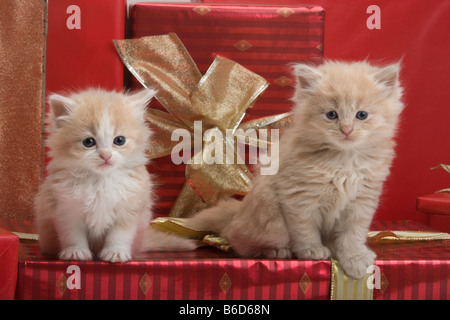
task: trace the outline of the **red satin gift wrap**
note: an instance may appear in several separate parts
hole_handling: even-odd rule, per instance
[[[131,8],[131,33],[133,38],[171,33],[176,33],[197,65],[203,75],[213,61],[215,56],[219,55],[233,60],[266,79],[270,84],[257,100],[254,106],[248,109],[245,121],[265,116],[280,114],[291,110],[292,104],[290,100],[294,90],[294,80],[288,64],[296,60],[311,63],[320,63],[322,58],[324,19],[324,10],[318,6],[293,5],[288,8],[281,6],[200,4],[190,3],[138,3]],[[167,215],[185,180],[185,167],[182,165],[174,166],[169,156],[154,160],[150,170],[154,172],[160,180],[160,186],[157,190],[158,196],[157,215]],[[152,101],[151,107],[162,108],[156,101]],[[134,87],[141,86],[134,78]]]

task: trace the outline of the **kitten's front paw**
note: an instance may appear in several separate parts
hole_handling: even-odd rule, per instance
[[[104,248],[100,251],[99,256],[101,260],[108,261],[113,263],[120,262],[125,262],[131,260],[131,253],[129,249],[118,247],[107,247],[105,248]]]
[[[356,279],[360,279],[364,277],[367,273],[367,268],[374,264],[376,258],[376,254],[372,251],[367,248],[355,254],[351,255],[342,255],[340,258],[338,255],[338,260],[341,267],[343,268],[347,275]]]
[[[329,258],[331,254],[330,250],[327,247],[323,246],[315,246],[317,247],[312,247],[294,251],[293,254],[296,258],[301,259],[323,260]]]
[[[74,247],[68,247],[60,251],[58,255],[59,259],[64,260],[92,260],[92,254],[89,248],[72,246]]]

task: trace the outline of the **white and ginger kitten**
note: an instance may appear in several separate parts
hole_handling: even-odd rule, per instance
[[[360,278],[366,274],[367,267],[373,264],[376,256],[365,244],[368,230],[377,207],[383,184],[389,173],[394,154],[394,137],[399,117],[403,107],[401,100],[402,89],[399,85],[399,65],[395,64],[384,67],[374,67],[365,62],[346,63],[329,61],[317,67],[301,64],[293,65],[297,83],[294,113],[295,118],[293,126],[285,132],[280,141],[279,172],[275,175],[260,176],[255,179],[253,189],[242,201],[231,199],[225,200],[216,206],[203,211],[187,221],[187,227],[216,232],[229,241],[233,249],[241,256],[252,257],[313,259],[336,258],[349,276]]]
[[[54,94],[49,97],[50,110],[47,127],[48,131],[47,145],[51,159],[47,167],[48,174],[35,199],[36,222],[40,245],[43,252],[51,254],[58,254],[59,258],[66,260],[91,260],[96,253],[100,259],[112,262],[123,262],[131,259],[134,253],[142,251],[173,250],[191,250],[195,247],[193,243],[148,228],[152,215],[152,180],[146,168],[147,160],[146,151],[151,133],[144,119],[145,108],[155,92],[151,90],[144,90],[134,94],[128,94],[106,91],[99,89],[89,89],[66,97]]]

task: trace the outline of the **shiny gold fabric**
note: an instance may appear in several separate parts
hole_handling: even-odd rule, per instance
[[[42,177],[43,167],[43,146],[42,137],[44,110],[44,78],[43,74],[45,58],[45,23],[47,2],[43,0],[22,1],[18,0],[0,1],[0,178],[0,218],[31,219],[33,215],[32,205],[34,196],[37,191]]]
[[[186,129],[194,136],[194,121],[201,121],[203,139],[205,134],[221,136],[225,142],[227,129],[234,131],[242,126],[244,130],[251,128],[255,129],[289,124],[290,113],[256,120],[246,124],[241,123],[248,109],[268,85],[266,80],[233,61],[217,56],[205,75],[201,76],[200,72],[184,46],[174,33],[166,35],[114,41],[121,58],[130,71],[145,87],[157,89],[157,99],[169,113],[153,109],[148,109],[147,118],[155,132],[148,154],[151,159],[170,154],[173,147],[179,141],[171,141],[172,132],[179,128]],[[205,207],[216,204],[219,199],[235,195],[245,195],[250,191],[252,174],[244,164],[227,164],[206,164],[203,160],[198,161],[191,159],[186,168],[186,182],[171,210],[170,216],[186,217]],[[229,150],[234,149],[234,159],[237,159],[236,148],[232,145]],[[204,159],[203,155],[196,154],[197,158]],[[202,153],[208,149],[203,144]],[[223,146],[224,155],[226,151],[226,142]]]

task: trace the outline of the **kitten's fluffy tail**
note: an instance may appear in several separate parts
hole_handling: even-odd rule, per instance
[[[241,201],[232,198],[220,201],[216,206],[201,211],[192,217],[186,220],[185,226],[192,229],[200,231],[210,231],[219,234],[221,234],[224,229],[229,223],[232,219],[235,213],[239,211]]]
[[[235,213],[238,212],[239,206],[241,202],[235,199],[227,199],[218,203],[218,205],[204,210],[198,213],[191,218],[186,219],[184,226],[191,229],[199,231],[209,231],[220,234],[232,219]],[[141,250],[145,252],[158,251],[190,251],[195,249],[199,246],[196,241],[184,238],[168,233],[151,228],[149,228],[146,234],[143,246]]]
[[[142,246],[141,251],[145,252],[158,251],[192,251],[198,247],[197,243],[193,240],[187,239],[151,228],[148,228],[146,232],[145,238]]]

